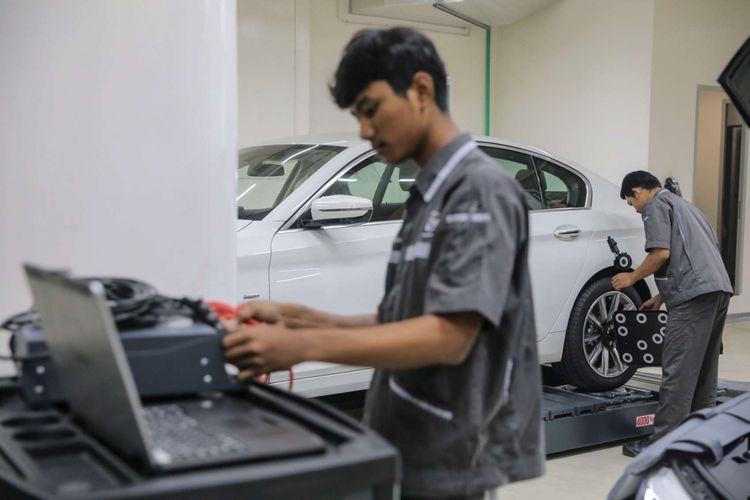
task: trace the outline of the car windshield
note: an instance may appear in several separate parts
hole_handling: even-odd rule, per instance
[[[238,218],[248,220],[261,220],[324,164],[345,148],[341,147],[322,145],[287,145],[260,146],[242,150],[239,155],[239,161],[237,185],[238,190],[236,200],[238,207]]]

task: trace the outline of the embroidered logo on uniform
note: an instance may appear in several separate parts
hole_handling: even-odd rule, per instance
[[[438,210],[433,210],[428,217],[423,229],[423,232],[428,233],[433,233],[437,227],[440,221],[440,214]]]
[[[453,213],[446,215],[445,220],[447,224],[469,224],[488,223],[492,220],[490,214],[485,212],[468,212],[464,213]]]
[[[474,201],[467,212],[456,212],[448,214],[445,217],[446,224],[485,224],[491,222],[491,217],[489,213],[485,212],[479,212],[479,203]]]

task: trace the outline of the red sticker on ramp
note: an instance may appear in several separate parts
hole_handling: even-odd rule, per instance
[[[635,420],[636,428],[640,428],[654,425],[654,421],[655,415],[650,413],[649,415],[645,415],[637,416]]]

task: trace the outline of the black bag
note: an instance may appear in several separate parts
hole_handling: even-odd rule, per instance
[[[654,495],[650,498],[676,498],[676,494],[681,493],[680,498],[721,499],[746,499],[750,490],[750,391],[726,402],[715,408],[707,408],[691,414],[681,425],[649,446],[629,463],[624,472],[608,495],[608,500],[619,500],[643,498],[642,493],[650,489]]]

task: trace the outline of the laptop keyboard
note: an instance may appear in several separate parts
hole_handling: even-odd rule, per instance
[[[225,456],[239,454],[247,451],[248,446],[244,443],[227,435],[204,428],[178,405],[174,404],[150,406],[144,408],[144,416],[151,433],[153,441],[153,458],[157,463],[164,464],[193,462],[198,464],[212,461]]]

